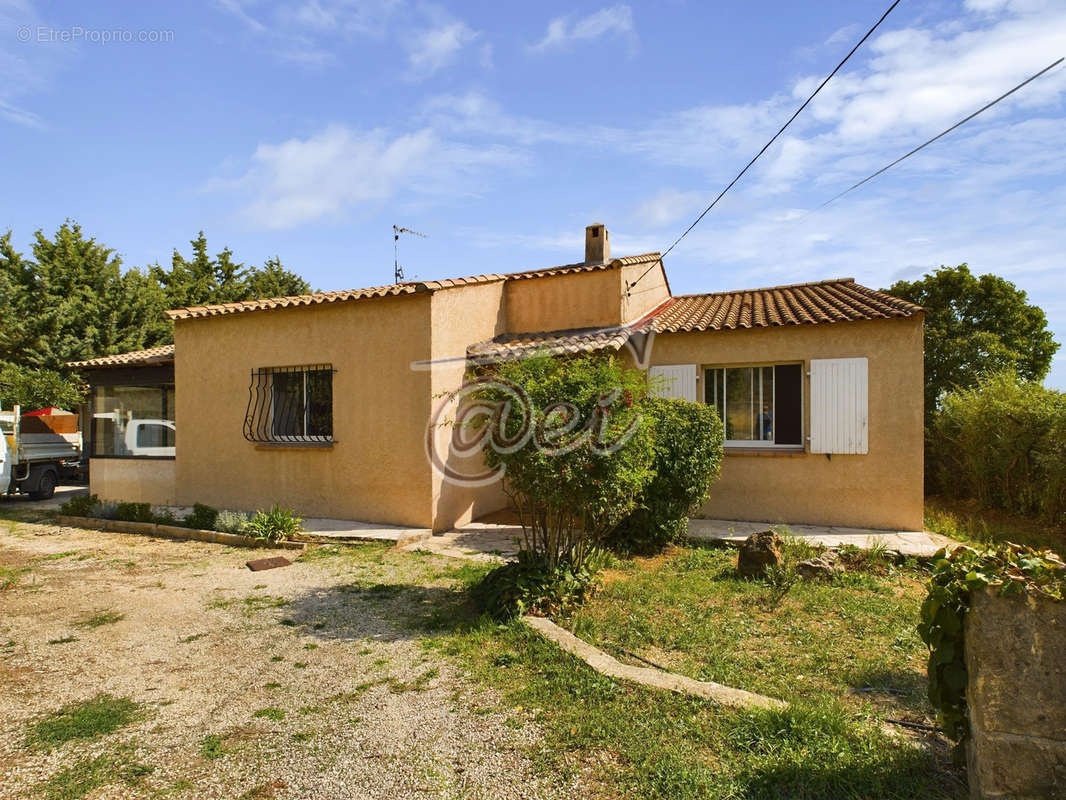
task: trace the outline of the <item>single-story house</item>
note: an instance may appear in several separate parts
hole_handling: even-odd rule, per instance
[[[659,392],[714,405],[725,423],[727,440],[722,473],[700,513],[709,518],[914,530],[923,526],[923,313],[920,307],[844,278],[769,288],[674,296],[658,252],[612,259],[606,227],[597,223],[587,228],[584,262],[548,268],[171,310],[175,345],[79,362],[93,390],[86,421],[92,492],[108,499],[253,510],[279,502],[305,515],[448,529],[504,507],[506,500],[498,484],[472,485],[451,481],[445,473],[463,467],[464,457],[430,458],[432,452],[448,453],[446,426],[433,426],[441,404],[460,387],[471,364],[541,350],[559,353],[614,351],[658,379]]]

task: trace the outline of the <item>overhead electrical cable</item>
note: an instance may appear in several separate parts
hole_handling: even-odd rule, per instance
[[[861,46],[876,30],[901,1],[895,0],[879,19],[854,46],[812,93],[773,136],[692,223],[662,254],[661,258],[669,254],[707,214],[779,137],[809,104]],[[626,287],[628,292],[654,268],[654,263],[633,282]]]
[[[916,147],[870,175],[849,187],[821,205],[819,209],[824,208],[845,195],[877,177],[896,165],[943,137],[960,127],[1046,73],[1063,62],[1066,57],[1060,57],[1059,59],[1025,80],[1016,86],[950,127]]]

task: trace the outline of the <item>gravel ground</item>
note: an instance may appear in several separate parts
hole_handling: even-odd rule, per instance
[[[533,772],[528,755],[539,741],[536,726],[463,677],[442,656],[422,646],[420,629],[409,622],[453,598],[448,571],[463,563],[437,554],[405,553],[376,546],[319,550],[289,567],[254,574],[243,565],[247,558],[294,554],[239,550],[206,543],[170,541],[39,524],[0,522],[0,579],[17,571],[17,582],[0,593],[0,799],[48,795],[48,781],[63,770],[98,756],[151,768],[136,775],[115,765],[84,797],[263,798],[545,798],[581,796],[581,790]],[[67,704],[101,694],[131,699],[142,706],[138,720],[104,737],[62,744],[49,752],[26,744],[33,722]],[[92,628],[83,621],[108,610],[122,618]],[[204,737],[214,737],[214,751],[204,749]]]

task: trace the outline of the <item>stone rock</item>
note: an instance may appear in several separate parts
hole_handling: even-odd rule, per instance
[[[742,577],[751,578],[763,577],[768,567],[780,564],[782,559],[781,546],[781,539],[770,529],[753,533],[740,544],[737,567],[738,572]]]
[[[798,563],[796,567],[797,571],[801,577],[808,580],[821,579],[828,579],[845,571],[843,566],[839,562],[839,554],[832,550],[828,550],[817,556]]]

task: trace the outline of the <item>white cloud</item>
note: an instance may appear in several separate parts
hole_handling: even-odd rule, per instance
[[[604,8],[587,16],[575,20],[568,16],[559,17],[550,21],[543,38],[528,48],[533,51],[543,51],[556,48],[563,48],[591,41],[609,35],[617,36],[625,40],[632,48],[637,40],[632,10],[629,5],[622,4]]]
[[[436,27],[424,30],[413,35],[406,43],[408,54],[410,77],[417,79],[428,77],[443,68],[453,63],[462,49],[477,39],[480,34],[461,21],[451,21]]]
[[[256,150],[244,175],[234,180],[215,180],[207,187],[212,190],[230,190],[249,198],[241,214],[254,227],[281,229],[343,216],[347,212],[400,197],[430,196],[454,198],[458,195],[473,193],[491,171],[520,164],[517,154],[505,147],[474,147],[443,139],[429,127],[395,136],[384,130],[361,131],[342,125],[332,125],[305,139],[294,138],[277,144],[261,144]]]
[[[30,3],[23,0],[0,0],[0,95],[0,118],[22,126],[36,128],[45,127],[46,121],[28,106],[33,95],[51,86],[56,75],[69,60],[79,53],[77,45],[59,46],[35,41],[41,20]]]
[[[638,223],[648,227],[656,228],[671,225],[695,214],[710,201],[705,192],[685,191],[670,189],[664,189],[642,202],[633,214]]]

